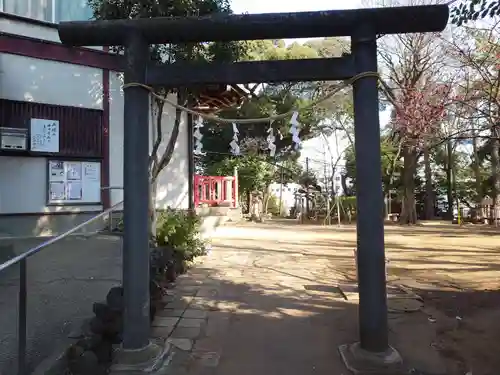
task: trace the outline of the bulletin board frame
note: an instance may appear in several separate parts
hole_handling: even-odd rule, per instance
[[[82,206],[103,205],[101,183],[102,185],[102,159],[92,159],[48,158],[46,165],[46,206]]]

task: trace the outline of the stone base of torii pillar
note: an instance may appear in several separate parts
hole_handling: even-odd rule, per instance
[[[408,374],[408,369],[404,366],[402,358],[397,350],[389,346],[385,352],[380,353],[376,353],[364,350],[358,342],[353,344],[347,344],[339,346],[339,352],[345,365],[353,374],[366,375],[399,375]]]
[[[170,343],[166,342],[150,342],[150,344],[143,348],[135,350],[118,349],[115,354],[113,364],[110,369],[109,375],[140,375],[144,374],[153,375],[165,375],[172,356],[172,347]]]

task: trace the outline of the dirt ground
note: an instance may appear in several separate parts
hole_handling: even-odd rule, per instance
[[[447,375],[497,375],[500,367],[499,345],[500,329],[500,264],[499,249],[500,229],[488,227],[451,225],[431,223],[412,227],[386,226],[385,237],[389,284],[417,294],[423,302],[423,307],[419,309],[425,318],[406,333],[416,340],[421,330],[418,324],[432,327],[435,334],[428,339],[427,344],[439,354],[444,363]],[[259,226],[274,230],[274,239],[266,238],[267,246],[261,243],[257,247],[265,247],[268,252],[271,245],[302,256],[317,256],[316,263],[320,266],[314,276],[317,280],[321,279],[326,283],[341,280],[352,283],[356,275],[353,251],[356,245],[355,226],[331,227],[298,224],[284,221],[261,224],[243,224],[242,227]],[[224,240],[215,240],[216,244],[226,242],[228,236],[238,238],[238,227],[222,228]],[[247,239],[257,244],[257,238]],[[262,234],[262,240],[271,233]]]

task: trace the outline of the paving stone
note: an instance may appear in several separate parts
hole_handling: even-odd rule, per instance
[[[193,358],[197,359],[201,365],[208,367],[216,367],[219,363],[220,357],[220,353],[218,352],[194,352],[193,354]]]
[[[182,285],[177,285],[174,290],[175,293],[180,292],[197,292],[202,287],[199,285],[190,285],[180,284]],[[186,283],[190,282],[188,281],[184,282]]]
[[[177,296],[186,296],[191,297],[197,295],[198,291],[199,291],[199,287],[187,286],[183,286],[175,289],[175,292]]]
[[[217,289],[209,287],[201,287],[196,294],[196,297],[213,297],[217,296],[218,293]]]
[[[179,287],[191,287],[200,286],[204,284],[205,283],[201,280],[195,280],[191,278],[186,278],[176,282],[176,286]]]
[[[164,303],[169,303],[174,301],[175,300],[175,296],[173,295],[163,295],[161,301]]]
[[[166,304],[165,308],[167,309],[171,309],[184,310],[190,305],[190,303],[182,300],[176,300]]]
[[[199,337],[201,332],[201,327],[176,327],[174,331],[172,332],[171,337],[176,338],[195,339]]]
[[[189,275],[194,274],[204,275],[209,274],[212,270],[211,268],[207,267],[200,266],[195,268],[190,269],[188,273]]]
[[[191,302],[189,306],[190,309],[212,309],[217,306],[217,301],[214,299],[203,297],[194,297]]]
[[[174,326],[171,326],[167,327],[152,327],[151,332],[151,336],[154,338],[162,338],[164,339],[170,336],[174,328]]]
[[[170,371],[167,371],[167,374],[184,375],[190,374],[189,368],[192,362],[193,362],[191,352],[183,350],[179,348],[172,344],[171,343],[172,349],[172,354],[171,360],[168,366]],[[173,339],[168,339],[167,343],[168,342]]]
[[[193,350],[196,352],[207,352],[220,351],[222,348],[222,342],[220,338],[221,337],[203,337],[197,340],[196,339]]]
[[[222,334],[229,328],[230,322],[230,316],[228,313],[220,312],[210,312],[208,315],[208,319],[205,331],[206,337],[217,336]]]
[[[220,286],[221,285],[221,281],[220,280],[208,279],[203,283],[203,286],[208,287],[210,287],[215,288]]]
[[[154,319],[152,326],[155,327],[174,327],[178,323],[179,319],[178,317],[161,317],[159,316]]]
[[[240,303],[235,301],[220,301],[216,306],[218,310],[225,311],[230,311],[237,310],[240,305]]]
[[[182,350],[187,351],[191,351],[193,347],[193,340],[184,338],[169,338],[168,341],[170,343],[176,347]]]
[[[182,316],[184,318],[204,319],[206,318],[207,314],[207,312],[203,310],[197,309],[189,309],[185,310]]]
[[[201,327],[205,321],[204,319],[184,318],[184,317],[180,319],[178,323],[178,327]]]
[[[180,309],[170,309],[166,308],[161,310],[160,309],[157,313],[157,316],[162,317],[180,317],[184,315],[186,310]]]

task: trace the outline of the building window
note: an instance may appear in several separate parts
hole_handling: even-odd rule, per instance
[[[93,15],[91,10],[88,5],[87,0],[74,0],[70,1],[66,0],[53,0],[55,3],[55,22],[58,23],[62,21],[83,21],[90,20]]]
[[[20,16],[38,20],[42,21],[51,22],[53,21],[53,0],[3,0],[3,12],[14,14]]]
[[[58,23],[62,21],[73,21],[88,20],[92,18],[92,12],[86,0],[3,0],[3,4],[0,0],[0,8],[3,12],[47,22]]]

